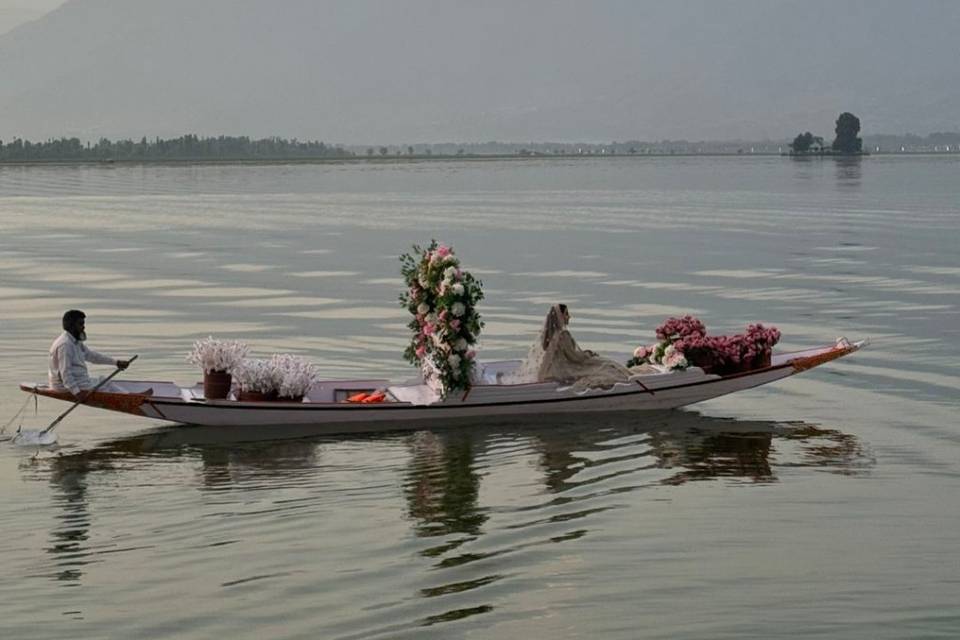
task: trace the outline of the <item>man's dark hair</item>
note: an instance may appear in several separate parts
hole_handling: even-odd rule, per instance
[[[75,322],[86,317],[84,312],[74,309],[72,309],[65,312],[62,318],[62,326],[65,331],[69,331]]]

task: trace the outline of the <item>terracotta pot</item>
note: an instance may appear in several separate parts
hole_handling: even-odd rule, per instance
[[[204,379],[203,383],[204,391],[204,397],[209,400],[222,399],[227,399],[231,388],[232,380],[232,375],[224,371],[213,371],[211,372],[204,372]]]
[[[237,400],[245,402],[268,402],[277,400],[278,396],[277,392],[273,391],[266,393],[252,391],[240,390],[237,395],[238,395]]]

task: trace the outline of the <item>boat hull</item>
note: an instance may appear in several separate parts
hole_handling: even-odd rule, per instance
[[[392,402],[377,404],[359,404],[340,402],[247,402],[195,399],[171,383],[151,383],[171,387],[184,393],[180,396],[127,393],[96,393],[86,402],[92,406],[175,423],[209,426],[318,426],[318,432],[341,433],[404,430],[439,424],[461,424],[479,421],[516,419],[530,421],[557,415],[666,410],[684,406],[777,381],[856,351],[863,343],[838,345],[777,356],[769,367],[726,376],[690,372],[644,377],[643,384],[623,383],[606,390],[592,390],[580,393],[554,385],[478,385],[468,396],[427,404]],[[29,385],[20,385],[26,391],[65,400],[72,400],[71,394]]]

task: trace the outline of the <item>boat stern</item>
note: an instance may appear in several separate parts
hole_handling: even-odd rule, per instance
[[[141,393],[111,393],[96,391],[83,400],[82,404],[97,408],[140,416],[146,415],[140,407],[153,396]],[[43,385],[27,383],[20,383],[20,389],[27,393],[72,403],[76,402],[76,397],[70,392],[66,390],[56,390]]]

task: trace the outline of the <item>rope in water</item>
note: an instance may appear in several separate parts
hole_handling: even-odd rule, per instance
[[[6,431],[23,413],[32,399],[34,403],[35,416],[38,412],[38,395],[34,392],[29,395],[24,403],[12,418],[0,428],[0,435],[3,435]]]

